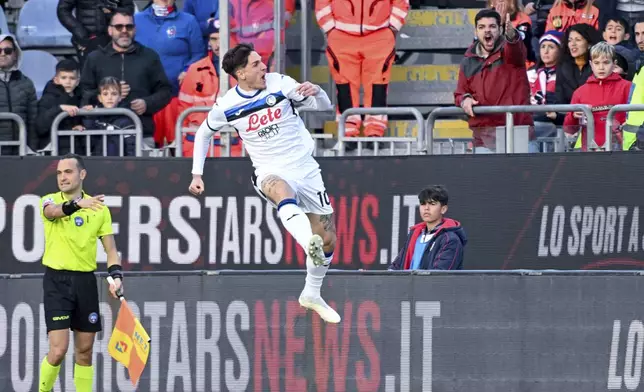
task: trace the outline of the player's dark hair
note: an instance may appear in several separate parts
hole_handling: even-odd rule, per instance
[[[64,59],[60,61],[56,65],[55,69],[56,75],[60,72],[76,72],[80,71],[79,63],[72,59]]]
[[[86,168],[83,158],[79,155],[71,153],[68,153],[61,158],[61,160],[70,159],[75,159],[77,163],[77,166],[79,170],[85,170]]]
[[[477,13],[475,17],[475,26],[478,25],[479,20],[485,18],[494,18],[496,21],[498,26],[501,26],[501,17],[499,13],[495,10],[493,9],[483,9]]]
[[[440,185],[432,185],[420,191],[418,197],[420,205],[425,203],[434,201],[439,203],[442,205],[448,205],[448,194],[447,190],[444,186]]]
[[[240,69],[245,67],[248,63],[248,59],[250,55],[254,50],[253,44],[241,43],[236,46],[228,51],[224,56],[222,62],[222,66],[225,72],[230,75],[237,79],[236,71]]]

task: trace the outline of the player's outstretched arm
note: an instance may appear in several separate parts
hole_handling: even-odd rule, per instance
[[[193,155],[193,166],[192,168],[193,180],[189,188],[190,192],[197,195],[203,193],[204,187],[201,177],[203,173],[204,166],[210,145],[212,136],[224,126],[228,124],[225,113],[222,108],[215,104],[205,120],[201,124],[195,136]]]
[[[321,87],[310,82],[298,83],[293,79],[287,75],[283,75],[282,80],[282,91],[288,99],[290,99],[295,102],[296,106],[303,107],[307,107],[316,110],[329,110],[333,109],[331,102],[326,93]]]

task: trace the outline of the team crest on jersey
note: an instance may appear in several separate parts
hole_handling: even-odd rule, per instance
[[[176,35],[176,26],[171,26],[166,30],[168,38],[174,38]]]
[[[274,106],[275,105],[277,101],[276,97],[272,95],[268,95],[266,99],[266,104],[270,106]]]
[[[76,226],[80,227],[81,226],[84,224],[84,221],[82,217],[78,216],[74,218],[74,221]]]

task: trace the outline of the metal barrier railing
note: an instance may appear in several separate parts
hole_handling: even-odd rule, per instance
[[[16,122],[18,125],[18,135],[19,139],[16,141],[0,141],[0,155],[2,155],[2,147],[19,147],[19,156],[25,156],[27,153],[27,132],[26,125],[23,119],[18,115],[14,113],[0,113],[0,120],[8,120]]]
[[[611,151],[612,147],[612,131],[615,115],[619,112],[644,111],[644,104],[622,104],[613,106],[609,111],[607,115],[606,124],[606,151]]]
[[[58,130],[60,124],[65,118],[70,117],[68,113],[63,111],[55,117],[51,127],[51,154],[54,156],[58,155],[58,136],[70,136],[70,151],[75,152],[75,136],[86,137],[86,151],[87,155],[91,155],[91,136],[103,136],[102,140],[103,144],[103,155],[107,154],[107,136],[119,136],[119,146],[120,155],[124,156],[124,136],[135,136],[135,149],[137,158],[142,156],[142,137],[143,127],[140,119],[132,110],[121,108],[97,108],[89,110],[80,109],[77,116],[91,116],[120,115],[129,117],[134,122],[135,129],[117,130],[85,130],[81,131],[67,130]]]
[[[574,104],[576,105],[527,105],[523,106],[519,105],[513,106],[475,106],[473,110],[475,114],[493,114],[506,113],[506,153],[514,153],[514,113],[534,113],[557,112],[575,112],[579,111],[584,112],[587,122],[587,129],[586,136],[588,149],[597,149],[594,136],[595,134],[595,125],[590,105]],[[426,142],[423,152],[433,154],[434,131],[435,123],[438,117],[456,116],[465,115],[464,109],[457,107],[435,108],[427,118],[425,129],[427,133]]]
[[[346,110],[342,113],[338,122],[338,151],[340,156],[344,156],[345,150],[345,142],[356,142],[358,149],[358,155],[361,155],[362,143],[374,143],[374,154],[378,156],[378,143],[391,143],[390,149],[393,153],[394,147],[394,143],[403,143],[407,144],[408,155],[411,155],[411,143],[417,142],[417,151],[420,152],[425,148],[425,140],[424,119],[421,113],[418,109],[411,107],[377,107],[373,108],[351,108]],[[413,115],[418,125],[418,132],[416,138],[406,137],[346,137],[346,120],[351,115],[370,115]]]
[[[198,112],[208,112],[213,108],[210,106],[195,106],[187,109],[180,113],[175,124],[175,141],[167,147],[170,148],[175,148],[175,157],[183,157],[183,133],[196,133],[197,128],[187,128],[182,126],[188,115]],[[230,151],[231,145],[230,140],[230,136],[236,132],[233,128],[223,129],[219,131],[222,141],[222,146],[224,146],[224,156],[230,156]],[[317,110],[304,107],[296,108],[297,112],[316,113],[335,113],[335,109],[325,110]],[[314,139],[321,140],[327,140],[332,138],[332,135],[324,134],[310,134]],[[241,150],[242,157],[246,157],[246,149]]]

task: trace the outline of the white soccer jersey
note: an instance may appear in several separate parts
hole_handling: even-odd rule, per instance
[[[237,87],[230,90],[214,104],[205,121],[201,125],[196,135],[193,156],[193,174],[203,174],[203,168],[212,134],[226,126],[233,126],[241,138],[256,171],[272,170],[276,172],[296,169],[308,161],[313,153],[315,143],[296,110],[299,105],[316,109],[327,110],[332,108],[331,103],[326,93],[320,87],[320,92],[315,96],[306,98],[295,91],[299,84],[292,77],[276,73],[267,73],[266,78],[266,89],[247,94]]]

